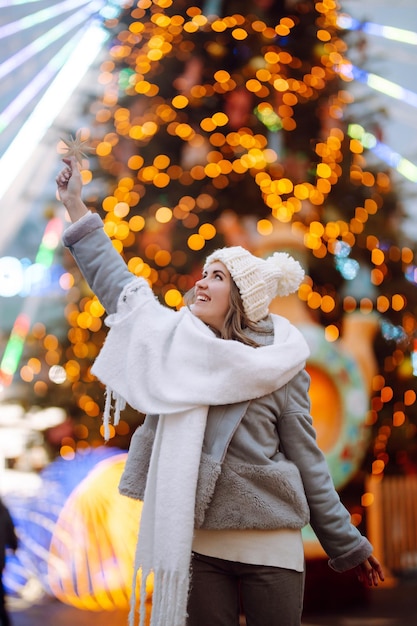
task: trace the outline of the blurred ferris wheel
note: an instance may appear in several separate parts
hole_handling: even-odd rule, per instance
[[[415,112],[417,105],[416,55],[417,37],[417,14],[413,0],[399,0],[395,5],[387,0],[369,0],[365,3],[354,0],[341,0],[338,25],[345,30],[348,49],[347,55],[352,64],[350,70],[350,88],[354,101],[350,108],[351,118],[360,121],[351,128],[351,133],[363,143],[368,152],[367,160],[373,159],[379,167],[387,165],[398,188],[406,215],[404,230],[411,239],[417,238],[415,223],[416,211],[415,207],[417,174],[417,119]]]
[[[0,197],[5,193],[23,165],[22,160],[30,156],[75,90],[102,48],[108,36],[104,25],[116,17],[122,6],[117,0],[9,0],[0,0],[0,77],[2,84],[0,95],[0,170],[1,174]]]

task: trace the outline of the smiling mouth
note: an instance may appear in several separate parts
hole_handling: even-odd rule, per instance
[[[200,294],[196,297],[196,301],[203,302],[208,302],[210,299],[206,296]]]

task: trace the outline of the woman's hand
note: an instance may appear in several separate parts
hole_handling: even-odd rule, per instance
[[[59,197],[66,208],[68,212],[72,222],[75,222],[88,212],[88,210],[81,198],[82,186],[82,180],[78,165],[75,157],[63,158],[63,161],[66,165],[57,176],[56,180]]]
[[[380,562],[372,554],[370,557],[354,569],[355,572],[360,582],[364,582],[370,586],[378,586],[379,581],[384,581],[384,574]]]

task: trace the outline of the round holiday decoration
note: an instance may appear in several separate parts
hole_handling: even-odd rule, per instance
[[[338,490],[346,484],[358,469],[366,450],[367,441],[366,416],[369,406],[369,395],[356,360],[342,349],[338,343],[330,343],[326,340],[323,327],[314,324],[301,326],[300,329],[308,343],[311,351],[307,364],[307,369],[311,377],[310,397],[311,401],[311,411],[319,445],[325,454],[335,486]]]

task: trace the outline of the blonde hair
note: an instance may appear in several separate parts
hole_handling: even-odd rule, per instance
[[[223,327],[221,331],[212,329],[220,338],[230,340],[238,341],[252,347],[260,347],[258,343],[252,339],[245,333],[245,329],[256,331],[258,330],[256,323],[250,321],[247,316],[244,310],[243,303],[239,290],[232,278],[230,285],[229,309],[226,315]],[[195,286],[184,295],[184,302],[188,307],[195,302]]]

